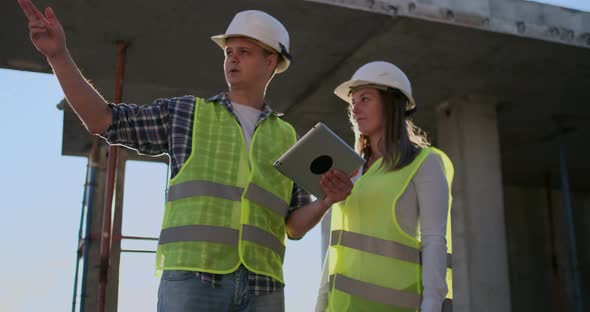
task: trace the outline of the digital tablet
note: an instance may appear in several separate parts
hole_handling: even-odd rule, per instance
[[[278,159],[273,165],[277,170],[292,180],[298,185],[319,199],[325,198],[325,195],[320,186],[320,178],[322,174],[333,168],[338,169],[344,172],[349,176],[363,165],[365,161],[360,155],[343,140],[328,128],[327,126],[320,122],[311,129],[293,146]]]

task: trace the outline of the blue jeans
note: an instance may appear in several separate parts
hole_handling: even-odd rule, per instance
[[[280,290],[267,295],[254,296],[248,292],[248,271],[241,265],[234,273],[223,275],[221,286],[214,288],[202,282],[195,272],[172,270],[163,272],[158,291],[158,312],[191,312],[195,311],[230,312],[236,311],[251,312],[284,312],[284,291]]]

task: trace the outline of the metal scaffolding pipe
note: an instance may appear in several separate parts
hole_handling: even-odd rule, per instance
[[[106,307],[107,311],[117,311],[119,291],[119,277],[121,254],[121,245],[123,210],[125,171],[126,171],[125,164],[128,158],[128,152],[124,149],[120,149],[118,153],[116,179],[113,202],[113,212],[109,261],[109,268],[107,280],[112,281],[107,285],[106,294]]]
[[[116,180],[118,149],[114,146],[110,146],[109,149],[107,173],[107,181],[105,193],[105,199],[103,213],[103,221],[101,235],[100,256],[101,260],[100,269],[99,287],[98,312],[105,312],[106,294],[106,287],[107,289],[109,263],[111,240],[111,224],[113,197],[115,188]],[[116,41],[117,57],[116,61],[115,84],[114,101],[118,103],[122,102],[123,86],[125,70],[125,62],[127,42],[119,40]]]
[[[86,220],[85,234],[83,244],[83,254],[82,256],[84,260],[82,271],[81,291],[80,312],[84,312],[86,308],[86,298],[88,269],[89,263],[90,246],[95,238],[91,237],[94,205],[94,197],[96,182],[96,178],[99,159],[99,154],[101,150],[99,146],[98,138],[94,138],[93,143],[89,157],[91,166],[91,182],[89,192],[87,213]]]
[[[555,308],[562,306],[563,302],[563,297],[562,290],[560,286],[560,282],[561,278],[559,274],[559,271],[557,259],[556,237],[555,222],[553,202],[552,194],[551,181],[551,172],[547,172],[545,176],[545,186],[547,205],[548,222],[549,246],[549,252],[551,257],[551,261],[553,282],[553,294],[555,298],[554,307]]]
[[[566,152],[564,144],[560,144],[560,162],[561,184],[564,203],[565,219],[566,219],[567,243],[570,261],[571,276],[573,284],[573,296],[575,311],[578,312],[583,312],[583,305],[580,284],[580,277],[577,257],[575,229],[573,218],[573,213],[571,195],[569,185],[569,178],[567,168],[567,163]]]
[[[113,239],[121,239],[138,240],[142,240],[157,241],[160,239],[158,238],[151,237],[133,236],[128,236],[122,235],[124,236],[117,237],[113,237]]]
[[[80,261],[83,260],[82,285],[82,289],[81,294],[84,294],[85,288],[86,267],[86,254],[88,242],[87,242],[89,230],[88,228],[89,224],[84,221],[89,219],[92,205],[92,197],[96,166],[94,163],[93,155],[96,148],[96,139],[88,157],[87,170],[84,187],[82,205],[78,236],[78,247],[76,255],[76,260],[72,306],[72,312],[76,312],[76,299],[78,292],[79,269]],[[83,229],[87,230],[83,233]]]

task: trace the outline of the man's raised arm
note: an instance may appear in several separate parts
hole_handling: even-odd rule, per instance
[[[81,73],[68,51],[64,31],[59,21],[50,7],[46,8],[44,16],[30,0],[18,0],[20,5],[28,20],[31,40],[37,49],[44,54],[58,79],[67,100],[90,132],[97,134],[103,134],[111,124],[112,111],[104,99],[88,82]]]

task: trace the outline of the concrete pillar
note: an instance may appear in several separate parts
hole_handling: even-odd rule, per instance
[[[499,141],[496,114],[496,102],[494,98],[478,96],[467,96],[452,99],[441,104],[437,109],[438,129],[438,146],[446,152],[453,162],[455,169],[455,176],[452,190],[454,199],[452,208],[453,234],[454,303],[453,308],[454,312],[472,311],[485,312],[510,311],[511,307],[504,213]]]

